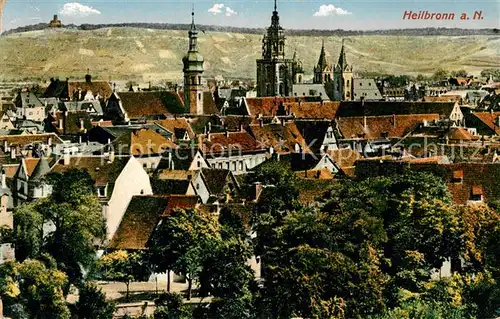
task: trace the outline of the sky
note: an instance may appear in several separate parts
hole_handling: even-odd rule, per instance
[[[485,28],[500,28],[500,0],[443,0],[439,1],[421,0],[335,0],[278,0],[278,7],[281,25],[286,29],[333,29],[362,30],[431,27]],[[273,0],[219,0],[215,1],[199,0],[108,0],[104,1],[52,0],[48,1],[26,0],[8,0],[4,6],[3,23],[4,30],[42,22],[47,22],[57,13],[63,24],[143,22],[160,23],[190,23],[190,13],[194,4],[197,24],[219,25],[241,27],[267,27],[270,23],[270,17],[273,10]],[[404,11],[426,11],[438,13],[455,13],[455,19],[438,21],[424,20],[403,20]],[[475,11],[482,11],[483,20],[472,20],[472,16]],[[458,18],[463,11],[470,16],[470,20],[462,21]]]

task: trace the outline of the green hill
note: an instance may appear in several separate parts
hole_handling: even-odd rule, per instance
[[[0,80],[45,79],[52,77],[81,77],[89,68],[94,76],[100,79],[134,79],[143,81],[180,80],[182,67],[181,59],[187,49],[187,31],[161,30],[125,27],[121,28],[106,28],[88,31],[64,29],[35,31],[11,34],[0,37]],[[348,61],[354,65],[356,72],[369,71],[393,74],[405,74],[432,73],[438,68],[450,70],[465,69],[473,74],[485,69],[499,66],[500,46],[500,37],[494,35],[456,36],[406,36],[384,35],[350,36],[346,41]],[[262,36],[257,34],[229,33],[207,31],[199,36],[200,51],[205,57],[206,76],[221,75],[228,78],[246,78],[251,79],[255,77],[255,61],[260,55]],[[337,60],[342,39],[338,36],[324,37],[291,35],[287,39],[287,55],[291,57],[295,49],[304,66],[307,75],[311,76],[313,67],[317,60],[323,38],[330,61]]]

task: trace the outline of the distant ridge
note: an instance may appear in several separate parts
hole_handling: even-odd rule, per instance
[[[295,36],[348,36],[371,35],[417,36],[438,36],[436,35],[451,36],[484,35],[500,35],[499,29],[472,29],[450,28],[412,28],[410,29],[365,30],[344,30],[340,29],[330,30],[324,30],[312,29],[308,30],[302,29],[285,29],[287,34]],[[63,26],[68,29],[85,30],[93,30],[114,27],[125,27],[155,29],[160,30],[187,30],[190,26],[186,24],[153,23],[120,23],[116,24],[83,24],[78,26],[73,24]],[[199,28],[206,31],[225,32],[248,34],[264,34],[265,28],[246,28],[226,26],[204,25],[200,25]],[[3,32],[2,36],[18,33],[42,30],[47,28],[47,23],[36,24],[20,27]]]

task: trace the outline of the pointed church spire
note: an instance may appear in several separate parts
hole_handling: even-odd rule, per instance
[[[274,11],[277,12],[277,0],[274,0]]]
[[[347,65],[346,55],[345,53],[345,49],[344,45],[345,39],[342,39],[342,45],[340,54],[338,62],[338,65],[344,70]]]
[[[196,29],[195,21],[194,16],[195,16],[194,9],[194,5],[193,3],[192,11],[191,16],[192,14],[192,21],[190,29],[188,35],[189,33],[189,51],[194,52],[198,51],[197,44],[197,35],[198,33]]]
[[[324,45],[324,40],[322,40],[322,46],[317,66],[321,69],[321,72],[327,66],[326,55]]]
[[[192,19],[191,30],[196,30],[196,28],[194,16],[195,16],[194,9],[194,2],[192,5],[192,11],[191,16],[192,14]]]

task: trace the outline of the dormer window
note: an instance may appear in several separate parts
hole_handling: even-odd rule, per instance
[[[462,170],[458,170],[453,172],[452,183],[461,184],[463,181],[463,172]]]
[[[97,186],[97,193],[98,197],[103,198],[107,196],[107,185],[105,186]]]

